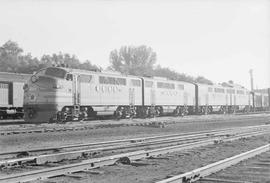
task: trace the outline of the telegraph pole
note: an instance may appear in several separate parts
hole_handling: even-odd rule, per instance
[[[252,100],[253,112],[255,109],[255,103],[254,99],[255,101],[255,96],[253,84],[253,69],[251,69],[249,70],[250,76],[251,88]]]
[[[254,89],[253,84],[253,70],[251,68],[249,71],[250,75],[251,89],[252,93]]]

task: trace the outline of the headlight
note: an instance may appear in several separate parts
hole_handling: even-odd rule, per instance
[[[62,89],[63,87],[63,85],[57,84],[58,85],[54,85],[53,88],[56,89]]]

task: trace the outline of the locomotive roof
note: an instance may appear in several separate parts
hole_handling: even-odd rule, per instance
[[[10,82],[14,81],[23,82],[27,81],[30,77],[32,75],[28,74],[15,73],[7,72],[0,72],[0,81],[5,82]]]
[[[92,70],[94,71],[87,70],[77,69],[62,67],[56,67],[59,68],[66,70],[67,72],[79,74],[90,74],[88,73],[95,74],[100,74],[111,75],[123,77],[135,77],[139,78],[138,76],[128,75],[122,74],[117,72],[111,71],[113,72],[107,71],[98,71]]]
[[[215,87],[219,88],[232,89],[245,90],[249,90],[247,89],[242,86],[235,84],[228,86],[230,85],[224,86],[220,84],[216,84],[210,85],[206,84],[196,83],[198,85],[210,87]]]
[[[263,93],[267,94],[268,92],[269,89],[270,91],[270,88],[267,88],[263,89],[255,89],[254,92],[257,93]]]
[[[115,76],[126,77],[138,78],[138,79],[142,78],[148,80],[162,81],[183,83],[188,84],[192,84],[193,86],[193,83],[188,82],[184,81],[172,80],[167,78],[161,77],[146,77],[130,75],[123,74],[119,72],[117,72],[111,71],[113,72],[107,71],[93,71],[77,69],[62,67],[57,67],[65,70],[70,73],[87,74],[91,73],[96,74],[102,74]]]
[[[198,85],[202,85],[210,87],[216,87],[230,89],[228,88],[238,89],[242,89],[247,90],[247,89],[241,86],[236,84],[232,84],[227,86],[223,86],[220,84],[215,84],[211,85],[198,83],[194,83],[185,81],[172,80],[167,78],[161,77],[143,77],[139,76],[129,75],[122,74],[118,72],[97,71],[93,71],[77,69],[62,67],[57,67],[66,70],[67,72],[81,74],[90,74],[88,73],[96,74],[100,74],[116,76],[124,77],[141,78],[148,80],[162,81],[166,82],[175,82],[187,84],[191,84],[194,85],[194,84]]]

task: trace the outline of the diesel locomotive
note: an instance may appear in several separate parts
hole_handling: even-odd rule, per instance
[[[182,116],[187,114],[202,113],[204,114],[216,112],[223,113],[230,113],[238,111],[250,111],[253,107],[253,100],[254,96],[249,90],[237,85],[208,85],[170,80],[165,78],[155,77],[141,77],[128,75],[112,72],[88,71],[61,67],[49,67],[39,71],[30,77],[29,81],[24,85],[24,106],[25,120],[35,122],[60,122],[93,118],[100,116],[113,115],[117,118],[139,117],[143,118],[171,114],[178,116]]]

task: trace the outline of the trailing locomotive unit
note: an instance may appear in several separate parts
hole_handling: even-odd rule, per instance
[[[8,117],[16,118],[19,117],[23,117],[23,87],[24,85],[30,77],[31,75],[26,74],[10,73],[4,72],[0,72],[0,119],[4,119]]]
[[[143,109],[150,112],[150,116],[157,115],[173,114],[177,116],[182,116],[190,112],[194,111],[195,103],[195,85],[191,83],[169,80],[165,78],[155,77],[151,78],[142,78],[143,84],[142,88],[144,97],[143,98]],[[144,112],[142,115],[138,115],[140,117],[146,114]],[[149,116],[149,112],[147,112],[146,116]]]
[[[243,87],[237,85],[229,84],[228,83],[224,86],[220,85],[212,85],[196,84],[196,92],[197,104],[196,102],[197,108],[197,112],[206,114],[215,112],[224,113],[232,113],[237,111],[248,112],[252,107],[252,96],[248,90]]]
[[[270,110],[270,88],[266,88],[268,89],[262,89],[254,90],[253,94],[254,104],[254,111],[265,111]]]
[[[77,119],[82,119],[107,115],[114,115],[118,118],[122,118],[134,116],[141,117],[146,117],[170,113],[174,113],[177,115],[182,115],[187,112],[189,108],[193,108],[195,104],[195,86],[190,83],[181,82],[158,78],[141,78],[134,76],[130,76],[114,73],[96,72],[57,67],[51,67],[41,70],[31,77],[25,88],[24,108],[25,112],[25,121],[45,122],[50,121],[67,121]]]

